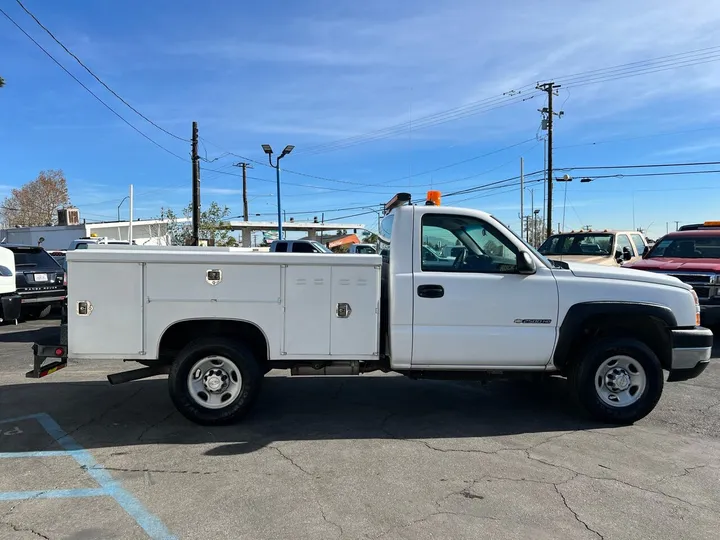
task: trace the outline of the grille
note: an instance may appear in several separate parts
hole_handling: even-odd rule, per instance
[[[671,272],[660,272],[677,278],[693,287],[700,300],[707,300],[714,297],[717,293],[717,285],[720,284],[720,277],[715,274]]]
[[[692,285],[699,284],[709,284],[713,282],[713,275],[709,274],[688,274],[680,273],[676,274],[670,273],[670,275],[679,279],[684,282]]]

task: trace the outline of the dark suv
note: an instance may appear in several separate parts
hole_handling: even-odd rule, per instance
[[[41,318],[47,316],[54,307],[64,305],[67,293],[67,283],[66,272],[42,247],[4,244],[2,245],[14,253],[16,270],[16,280],[17,292],[21,298],[21,318]]]

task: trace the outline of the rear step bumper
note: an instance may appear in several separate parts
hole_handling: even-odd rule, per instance
[[[26,378],[40,378],[51,374],[67,366],[67,348],[63,345],[43,345],[35,343],[33,346],[33,369],[26,373]],[[50,363],[46,363],[49,359]]]

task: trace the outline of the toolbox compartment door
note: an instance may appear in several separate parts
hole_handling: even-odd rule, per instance
[[[109,260],[107,262],[70,260],[68,270],[68,357],[123,358],[144,353],[144,264],[136,262],[121,262]],[[89,307],[89,313],[83,314],[80,306],[84,301]]]

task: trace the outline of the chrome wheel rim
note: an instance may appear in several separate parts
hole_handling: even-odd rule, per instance
[[[617,355],[606,359],[598,368],[595,375],[595,388],[598,395],[605,404],[616,408],[626,407],[633,404],[639,400],[643,394],[647,383],[647,376],[641,364],[634,358],[623,355]]]
[[[197,361],[193,366],[188,375],[187,384],[190,395],[197,404],[203,407],[211,409],[221,409],[231,404],[240,393],[242,386],[242,377],[240,372],[230,360],[221,356],[210,356]]]

